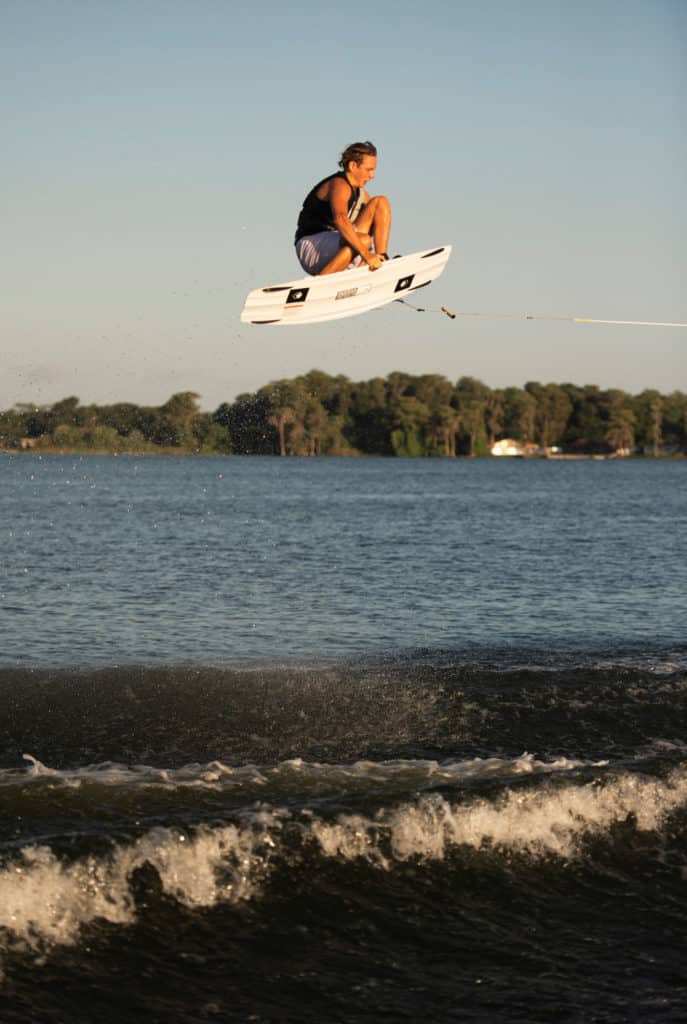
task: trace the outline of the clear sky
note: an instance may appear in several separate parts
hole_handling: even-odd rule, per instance
[[[396,371],[476,376],[494,387],[534,380],[687,391],[687,330],[499,320],[454,320],[393,305],[360,317],[300,328],[261,328],[239,323],[240,308],[249,289],[302,276],[291,245],[296,218],[307,189],[335,168],[341,150],[352,141],[371,138],[380,149],[374,191],[389,195],[393,205],[392,254],[452,243],[455,251],[443,278],[421,293],[418,304],[491,312],[520,312],[619,319],[687,321],[687,3],[683,0],[381,0],[365,5],[229,0],[0,0],[0,124],[3,144],[0,315],[0,410],[19,402],[50,403],[72,394],[87,402],[131,401],[157,405],[179,390],[196,390],[206,410],[278,378],[317,368],[359,380]]]

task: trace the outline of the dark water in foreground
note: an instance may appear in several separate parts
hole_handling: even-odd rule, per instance
[[[335,1022],[382,1021],[683,1022],[687,1005],[687,600],[685,472],[682,463],[509,463],[200,459],[23,459],[0,459],[0,624],[0,1022]]]

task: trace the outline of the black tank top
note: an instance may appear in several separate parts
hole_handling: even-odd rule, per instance
[[[343,172],[338,172],[324,178],[313,187],[306,197],[299,215],[294,242],[298,242],[303,237],[316,234],[325,231],[332,231],[336,230],[332,217],[331,208],[329,201],[318,198],[317,192],[323,184],[337,177],[347,180]],[[348,206],[348,217],[353,220],[361,210],[360,203],[361,189],[351,187],[351,195]]]

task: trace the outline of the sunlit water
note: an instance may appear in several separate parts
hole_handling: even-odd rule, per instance
[[[687,590],[685,462],[601,462],[44,457],[0,457],[0,1019],[15,1024],[236,1021],[305,1024],[395,1021],[678,1023],[687,1001]]]

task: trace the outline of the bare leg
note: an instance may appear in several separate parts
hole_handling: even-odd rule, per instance
[[[374,251],[378,254],[387,253],[392,216],[390,203],[386,196],[375,196],[369,202],[355,221],[355,228],[365,246],[369,247],[374,240]],[[353,259],[355,254],[350,246],[344,244],[335,256],[319,275],[329,274],[345,270]]]
[[[390,204],[386,196],[374,196],[358,217],[355,223],[356,230],[371,233],[374,241],[374,249],[377,254],[387,253],[392,216]]]
[[[353,252],[353,250],[349,245],[343,244],[334,257],[320,272],[320,276],[341,271],[346,269],[357,254]],[[372,240],[369,234],[358,232],[361,236],[361,242],[364,246],[369,248]],[[356,221],[356,230],[358,225]]]

